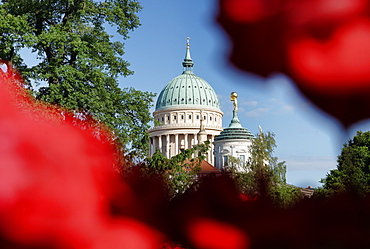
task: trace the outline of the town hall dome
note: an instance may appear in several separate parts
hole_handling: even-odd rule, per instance
[[[165,109],[170,108],[176,108],[207,109],[220,110],[220,104],[216,94],[214,90],[208,82],[193,73],[192,68],[194,64],[190,56],[190,51],[187,46],[186,55],[183,63],[184,69],[183,73],[170,81],[163,89],[160,93],[157,100],[156,105],[156,111]]]

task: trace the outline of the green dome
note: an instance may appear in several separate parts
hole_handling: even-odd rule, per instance
[[[156,110],[160,110],[170,108],[193,108],[202,109],[206,108],[213,109],[220,111],[220,104],[216,94],[213,88],[202,78],[197,76],[192,72],[193,62],[190,56],[190,51],[189,44],[187,44],[186,55],[183,63],[184,69],[183,73],[170,81],[159,94],[156,104]]]
[[[230,123],[228,128],[226,128],[216,137],[214,141],[228,140],[233,139],[231,140],[238,139],[247,140],[251,140],[255,137],[245,128],[243,128],[238,118],[237,114],[237,110],[233,109],[233,117]]]
[[[228,140],[240,139],[245,140],[252,140],[254,137],[247,129],[242,127],[240,128],[233,128],[227,127],[229,128],[225,128],[215,139],[215,141]]]
[[[161,92],[157,100],[156,106],[156,110],[175,107],[186,107],[203,108],[208,107],[212,109],[220,109],[220,104],[216,94],[212,87],[203,79],[197,76],[191,71],[184,71],[183,73],[175,78],[169,82]]]

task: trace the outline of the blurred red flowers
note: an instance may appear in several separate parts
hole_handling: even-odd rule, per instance
[[[62,110],[36,103],[27,94],[23,87],[21,78],[8,67],[4,72],[0,69],[0,195],[0,229],[1,233],[0,248],[18,248],[25,246],[36,248],[44,247],[55,248],[158,248],[161,237],[160,233],[139,221],[128,217],[112,217],[110,210],[110,200],[118,191],[125,196],[126,201],[130,203],[130,190],[119,178],[113,170],[113,166],[116,160],[113,146],[102,138],[109,140],[109,136],[102,128],[98,131],[86,126],[82,129],[72,123],[77,121]],[[95,136],[93,131],[100,133],[100,140]]]
[[[291,77],[301,92],[323,110],[335,117],[344,125],[348,126],[362,119],[369,118],[370,99],[368,95],[370,88],[370,74],[368,69],[370,62],[370,2],[365,0],[220,0],[220,11],[218,20],[232,40],[232,46],[231,61],[240,69],[266,77],[273,73],[279,72],[284,73]]]
[[[196,246],[196,248],[228,249],[240,249],[249,248],[249,241],[247,235],[239,229],[230,224],[225,223],[209,219],[199,219],[193,220],[188,228],[188,232],[190,239]]]

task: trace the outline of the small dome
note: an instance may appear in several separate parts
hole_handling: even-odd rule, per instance
[[[185,70],[183,73],[172,80],[166,85],[159,95],[156,105],[156,110],[175,107],[182,107],[207,108],[220,110],[220,104],[216,94],[213,88],[203,79],[197,76],[190,70]]]
[[[227,140],[241,139],[244,140],[253,140],[254,136],[245,128],[241,127],[242,128],[233,128],[227,127],[229,128],[225,128],[215,139],[215,143],[216,141]]]

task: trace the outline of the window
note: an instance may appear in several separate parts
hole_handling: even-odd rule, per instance
[[[244,167],[245,163],[245,155],[240,155],[239,157],[241,165],[243,165]]]
[[[193,118],[191,117],[193,116],[189,115],[189,119]]]
[[[210,117],[210,120],[212,120],[212,117]]]
[[[181,119],[184,119],[184,115],[181,115]]]
[[[227,156],[223,156],[224,166],[228,166],[228,156],[226,155]]]
[[[198,116],[197,114],[196,119],[199,119],[199,115]]]
[[[167,116],[167,120],[169,121],[170,120],[170,116]]]
[[[176,120],[176,116],[174,116],[174,120]]]
[[[161,121],[162,119],[162,123],[164,121],[164,117],[162,117]]]

